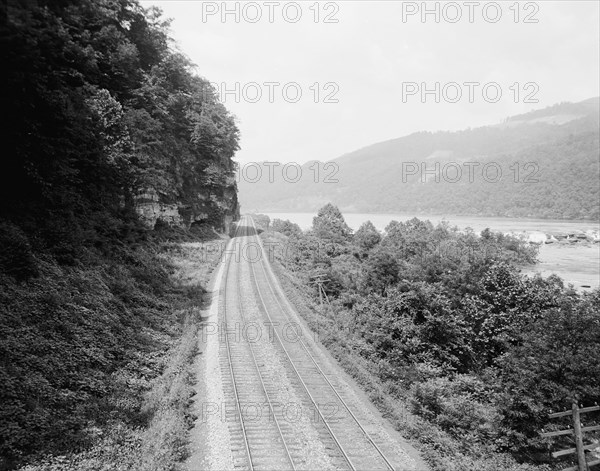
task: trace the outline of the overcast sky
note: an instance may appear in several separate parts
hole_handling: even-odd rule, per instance
[[[364,146],[417,131],[456,130],[501,122],[505,117],[565,101],[578,101],[599,95],[600,17],[599,1],[580,1],[496,2],[425,2],[430,12],[423,18],[422,2],[381,1],[291,2],[209,2],[189,0],[141,1],[143,6],[158,5],[172,20],[172,35],[181,50],[197,65],[197,73],[218,84],[226,106],[236,115],[243,139],[236,159],[243,163],[267,160],[302,163],[310,159],[329,160]],[[423,84],[433,92],[422,96]],[[230,12],[222,17],[224,4]],[[436,81],[439,85],[439,96],[435,94]]]

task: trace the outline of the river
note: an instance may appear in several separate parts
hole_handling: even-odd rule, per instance
[[[463,229],[470,227],[477,233],[486,228],[499,232],[504,232],[538,231],[546,233],[596,230],[600,230],[600,221],[574,221],[539,219],[475,217],[457,216],[443,216],[404,214],[380,214],[346,213],[344,217],[348,225],[355,230],[365,221],[370,220],[379,230],[383,230],[391,220],[405,221],[414,217],[421,219],[428,219],[435,224],[446,220],[453,226]],[[530,268],[523,269],[523,273],[530,274],[538,272],[545,276],[555,273],[561,277],[566,283],[571,283],[579,291],[588,291],[600,286],[600,244],[578,243],[565,245],[557,243],[540,245],[539,263]],[[303,229],[311,228],[314,213],[265,213],[272,219],[287,219],[297,224]]]

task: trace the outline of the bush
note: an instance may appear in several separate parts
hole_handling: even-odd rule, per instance
[[[413,385],[410,392],[410,403],[412,412],[438,425],[453,436],[467,442],[493,443],[498,435],[498,427],[501,417],[499,413],[491,403],[490,391],[479,379],[468,375],[458,375],[453,378],[443,377],[430,379],[424,382]]]
[[[28,239],[25,233],[17,226],[9,222],[0,222],[0,272],[12,277],[19,281],[26,280],[38,274],[38,269],[36,260],[34,256]]]
[[[252,217],[254,221],[257,231],[259,234],[265,231],[269,230],[270,224],[270,220],[269,216],[262,214],[253,214]]]
[[[136,407],[146,384],[143,380],[139,389],[130,376],[150,377],[158,373],[160,365],[153,363],[151,354],[165,348],[167,339],[175,332],[163,316],[168,312],[168,304],[158,296],[164,296],[169,285],[159,261],[150,254],[135,249],[129,253],[130,261],[106,263],[99,267],[75,268],[61,267],[48,260],[41,264],[38,277],[22,285],[0,280],[0,413],[3,425],[0,431],[0,453],[8,462],[50,451],[58,453],[87,446],[93,435],[90,423],[100,425],[109,417],[129,423],[144,424],[144,418]],[[113,373],[124,368],[130,372],[125,387],[114,381]],[[143,270],[147,270],[154,279],[145,276]]]
[[[285,235],[289,237],[294,236],[301,236],[302,232],[301,228],[296,224],[291,222],[288,220],[274,219],[272,223],[272,229]]]

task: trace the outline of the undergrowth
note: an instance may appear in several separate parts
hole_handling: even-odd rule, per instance
[[[90,470],[175,470],[187,455],[187,432],[195,418],[188,412],[195,380],[191,366],[196,353],[196,338],[207,280],[219,254],[206,248],[214,243],[199,241],[198,234],[163,227],[141,243],[120,246],[118,257],[108,257],[90,253],[87,260],[73,265],[59,264],[52,256],[31,252],[25,238],[9,256],[23,258],[23,263],[10,263],[19,270],[12,272],[3,271],[0,277],[0,420],[0,469],[51,470],[75,469]]]
[[[509,454],[491,452],[484,444],[468,440],[467,432],[462,431],[463,439],[459,440],[439,426],[415,414],[411,402],[412,391],[405,389],[395,381],[385,379],[386,373],[384,367],[362,356],[360,351],[366,347],[362,341],[344,328],[342,323],[336,321],[336,316],[327,308],[316,303],[306,284],[282,265],[279,259],[274,259],[272,265],[288,297],[313,332],[316,332],[321,343],[326,347],[347,373],[353,377],[368,395],[370,399],[395,428],[414,444],[433,471],[550,471],[550,467],[546,465],[533,465],[517,463]],[[266,233],[261,237],[271,238],[274,243],[278,234]],[[460,421],[467,424],[469,418],[461,414]],[[430,371],[431,378],[435,377],[436,371]],[[421,370],[420,375],[429,373]]]

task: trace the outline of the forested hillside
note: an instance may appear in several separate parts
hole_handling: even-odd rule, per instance
[[[65,455],[90,449],[104,439],[113,445],[102,447],[99,462],[123,464],[140,450],[139,434],[154,418],[159,405],[143,406],[152,382],[166,369],[167,352],[182,335],[184,322],[192,322],[203,294],[199,283],[183,287],[174,282],[176,254],[166,255],[164,243],[172,236],[190,241],[225,230],[239,212],[232,157],[238,148],[239,133],[234,120],[205,79],[196,75],[188,59],[172,47],[167,23],[156,9],[145,10],[134,0],[17,0],[1,3],[4,72],[2,108],[5,115],[0,195],[0,469],[10,469],[50,454]],[[156,442],[154,448],[165,456],[180,453],[181,443],[169,445],[168,453]],[[128,453],[118,456],[119,446],[125,446]],[[172,411],[184,409],[172,403]]]
[[[328,169],[320,165],[321,174],[315,179],[314,161],[302,166],[302,179],[297,182],[286,181],[279,173],[272,184],[268,180],[266,166],[261,180],[254,182],[243,176],[240,180],[240,196],[245,209],[263,211],[314,211],[327,202],[332,202],[347,212],[407,212],[431,214],[582,219],[596,219],[600,216],[599,103],[597,98],[578,103],[564,103],[507,119],[501,124],[453,132],[422,132],[372,145],[333,160]]]
[[[238,131],[233,119],[217,98],[207,81],[194,75],[188,58],[170,49],[166,23],[154,9],[146,13],[136,2],[123,0],[116,2],[9,2],[5,15],[8,19],[3,38],[7,74],[3,108],[10,119],[5,126],[4,159],[0,203],[2,212],[26,230],[34,225],[37,232],[43,224],[46,232],[67,247],[71,239],[84,239],[91,234],[83,235],[98,214],[128,218],[124,214],[135,210],[136,196],[151,191],[156,192],[163,203],[179,203],[184,223],[206,220],[216,224],[237,212],[232,156],[238,146]]]

